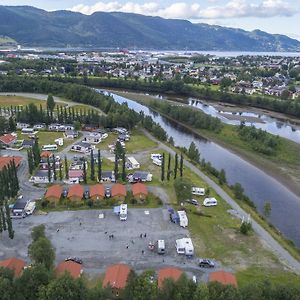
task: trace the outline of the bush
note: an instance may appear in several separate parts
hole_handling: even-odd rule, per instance
[[[241,226],[240,227],[240,232],[245,235],[248,235],[252,230],[252,226],[251,222],[242,222]]]

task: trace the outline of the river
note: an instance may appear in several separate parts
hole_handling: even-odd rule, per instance
[[[261,114],[250,112],[245,108],[240,108],[239,112],[233,112],[225,111],[216,108],[212,105],[208,105],[205,103],[197,99],[191,99],[191,98],[187,100],[189,105],[199,109],[208,114],[212,116],[217,117],[224,123],[234,125],[239,125],[241,121],[237,119],[241,118],[250,119],[245,124],[247,127],[252,125],[256,127],[264,130],[274,135],[278,135],[285,138],[300,144],[300,130],[298,125],[292,124],[288,121],[283,121],[265,114]]]
[[[215,143],[202,138],[197,137],[179,125],[166,119],[159,114],[150,110],[149,108],[134,101],[111,93],[116,102],[121,103],[127,102],[128,106],[138,112],[143,111],[145,115],[150,115],[154,121],[158,123],[164,128],[168,135],[173,137],[176,146],[184,147],[188,147],[193,140],[201,153],[201,157],[211,162],[213,166],[220,170],[222,167],[225,171],[229,184],[233,184],[237,182],[241,183],[245,190],[245,192],[254,202],[261,213],[266,200],[272,203],[272,210],[270,220],[286,237],[294,241],[297,246],[300,247],[300,220],[299,216],[300,212],[300,199],[279,182],[262,171],[241,158],[235,154],[220,146]]]

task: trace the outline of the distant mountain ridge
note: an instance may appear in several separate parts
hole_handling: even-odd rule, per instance
[[[94,47],[154,49],[158,50],[208,50],[231,51],[300,51],[300,42],[296,40],[283,35],[271,34],[257,30],[250,32],[244,30],[204,24],[194,24],[185,20],[166,19],[135,14],[116,12],[109,13],[105,12],[99,12],[89,15],[68,11],[59,11],[49,12],[29,6],[0,6],[0,35],[9,37],[26,46],[63,47]]]

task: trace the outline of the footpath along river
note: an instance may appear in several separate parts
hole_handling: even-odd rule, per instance
[[[241,183],[245,190],[245,192],[254,202],[260,212],[262,212],[265,201],[271,202],[272,210],[270,221],[288,238],[294,241],[297,246],[300,247],[300,198],[276,180],[248,162],[244,160],[237,155],[214,143],[203,138],[196,136],[179,125],[166,119],[166,118],[133,100],[119,96],[115,94],[111,94],[117,103],[122,103],[126,102],[128,106],[138,112],[143,111],[145,115],[150,115],[154,121],[158,123],[164,128],[168,135],[173,137],[176,146],[184,147],[188,147],[193,140],[201,153],[201,157],[211,162],[213,166],[220,170],[222,167],[226,172],[226,176],[229,184],[233,184],[237,182]]]

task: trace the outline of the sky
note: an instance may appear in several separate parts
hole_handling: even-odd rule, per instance
[[[99,1],[95,0],[6,0],[0,0],[0,5],[29,5],[44,9],[49,11],[66,9],[87,14],[91,14],[97,11],[117,11],[138,13],[146,15],[159,16],[166,18],[186,19],[196,23],[205,23],[238,28],[249,30],[259,29],[271,33],[285,34],[296,39],[300,40],[300,0],[200,0],[165,0],[161,1],[155,0],[103,0]]]

